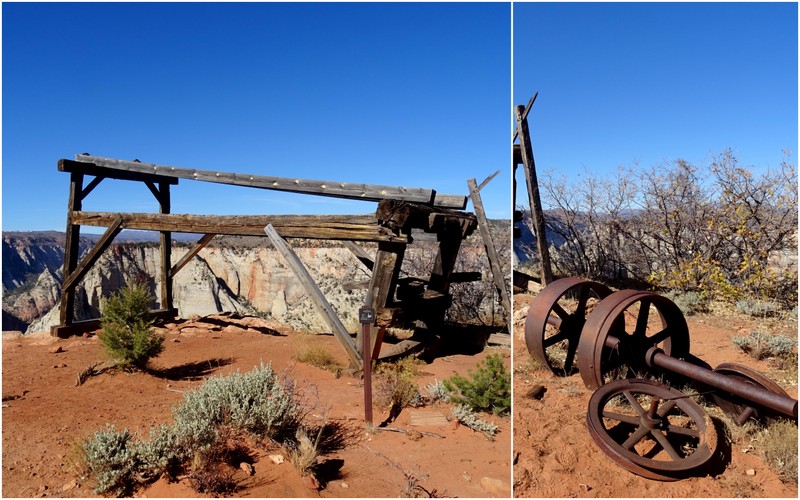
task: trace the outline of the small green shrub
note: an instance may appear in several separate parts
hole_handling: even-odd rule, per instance
[[[343,366],[333,357],[328,350],[318,346],[303,346],[294,357],[298,362],[306,363],[331,372],[338,378],[341,374]]]
[[[675,293],[668,296],[679,308],[685,316],[690,316],[699,312],[703,312],[707,311],[707,301],[704,295],[695,291],[688,291]]]
[[[100,338],[107,352],[112,359],[116,360],[121,367],[129,367],[144,368],[152,357],[158,356],[163,350],[164,338],[153,331],[149,304],[154,299],[144,284],[133,284],[125,287],[117,294],[111,296],[103,310],[103,316],[101,320],[102,331]]]
[[[795,354],[794,350],[797,346],[797,339],[781,335],[773,335],[755,331],[745,336],[733,335],[732,342],[739,348],[750,355],[754,358],[759,360],[769,358],[788,358]]]
[[[451,410],[451,412],[458,421],[470,428],[476,431],[483,432],[486,437],[492,440],[499,426],[483,420],[478,417],[476,413],[471,410],[467,405],[458,405]]]
[[[498,415],[510,413],[511,404],[511,380],[510,373],[506,371],[502,357],[498,354],[491,354],[479,365],[475,371],[469,370],[470,380],[457,374],[444,381],[445,388],[452,393],[450,401],[460,405],[464,405],[474,411],[490,411]]]

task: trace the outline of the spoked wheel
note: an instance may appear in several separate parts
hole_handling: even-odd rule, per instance
[[[737,425],[744,425],[750,418],[761,423],[765,423],[776,418],[779,414],[767,408],[758,406],[749,401],[717,389],[712,394],[712,398],[717,405],[733,418]],[[784,390],[769,378],[757,371],[744,365],[733,363],[721,363],[714,371],[743,381],[752,385],[763,388],[784,396],[789,397]]]
[[[615,462],[630,472],[650,479],[672,481],[686,477],[709,461],[714,455],[717,445],[717,434],[712,421],[699,405],[679,391],[650,380],[636,379],[623,379],[606,384],[596,391],[590,399],[587,415],[587,427],[592,438],[599,448]]]
[[[689,355],[689,335],[687,323],[678,306],[668,299],[654,293],[631,290],[620,290],[603,299],[587,318],[578,346],[578,361],[580,374],[586,386],[593,390],[610,380],[635,377],[641,378],[656,373],[646,364],[647,352],[653,346],[659,347],[669,356],[681,358]]]
[[[525,337],[528,350],[533,357],[550,368],[555,374],[567,376],[574,373],[576,366],[574,362],[580,336],[585,322],[588,308],[611,293],[610,289],[599,283],[572,277],[555,281],[542,290],[531,302],[525,325]]]

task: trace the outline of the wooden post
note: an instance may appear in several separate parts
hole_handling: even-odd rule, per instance
[[[67,213],[67,217],[62,285],[62,293],[60,303],[60,326],[70,326],[74,320],[74,300],[75,296],[74,289],[64,289],[63,282],[77,268],[79,254],[80,225],[73,224],[73,215],[82,209],[82,202],[83,172],[71,172]],[[51,334],[55,336],[56,330],[51,328]]]
[[[161,282],[161,308],[169,310],[173,308],[173,299],[172,295],[173,285],[173,277],[171,271],[171,231],[160,231],[160,260]],[[160,213],[165,214],[169,214],[171,209],[170,200],[170,192],[169,183],[165,182],[159,182],[159,194],[158,198]]]
[[[362,370],[362,359],[348,332],[320,290],[314,282],[313,279],[296,254],[270,223],[264,229],[271,242],[303,285],[317,309],[349,356],[354,368],[358,370]]]
[[[495,286],[500,294],[502,306],[508,316],[511,311],[511,307],[507,284],[504,278],[499,262],[499,258],[496,250],[482,202],[480,194],[480,188],[477,184],[475,179],[472,178],[467,181],[470,192],[470,197],[472,201],[478,221],[478,227],[481,233]]]
[[[538,183],[529,132],[528,124],[524,106],[519,105],[515,107],[515,115],[521,151],[523,168],[526,179],[529,201],[533,223],[533,228],[536,234],[538,251],[540,257],[542,274],[541,279],[543,285],[550,283],[553,279],[543,213],[540,199]]]
[[[405,244],[380,242],[373,266],[371,279],[368,288],[368,295],[371,291],[372,300],[371,305],[373,310],[378,311],[392,302],[405,250]],[[373,339],[368,353],[359,352],[364,359],[376,350],[377,334]],[[356,345],[361,347],[361,330],[357,337]]]

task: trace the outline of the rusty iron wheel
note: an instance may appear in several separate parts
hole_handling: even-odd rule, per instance
[[[602,284],[580,278],[571,277],[557,280],[550,284],[531,300],[525,326],[525,338],[528,351],[535,359],[549,367],[553,373],[565,376],[572,375],[576,371],[575,357],[581,332],[586,319],[587,311],[593,303],[611,294],[610,289]]]
[[[589,432],[593,440],[606,455],[623,468],[635,474],[654,480],[672,481],[687,477],[698,471],[714,456],[717,446],[717,433],[713,423],[702,407],[680,391],[650,380],[638,379],[623,379],[608,383],[596,391],[590,399],[586,419]]]
[[[613,293],[602,300],[587,318],[578,346],[577,354],[579,371],[586,386],[591,389],[596,389],[611,380],[636,377],[641,378],[669,375],[646,364],[646,354],[651,347],[659,347],[669,356],[683,358],[689,355],[689,335],[687,323],[678,306],[668,299],[655,293],[632,290],[623,290]],[[656,319],[652,312],[658,313]]]
[[[743,425],[750,419],[763,424],[780,417],[781,415],[767,408],[755,405],[751,402],[717,389],[711,395],[713,401],[731,417],[737,425]],[[773,381],[761,373],[747,366],[736,363],[723,363],[714,368],[715,372],[738,379],[755,386],[763,388],[783,396],[789,397],[787,393]]]

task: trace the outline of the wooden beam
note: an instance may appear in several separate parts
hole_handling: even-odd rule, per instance
[[[540,196],[527,119],[522,104],[515,107],[516,126],[519,131],[520,149],[522,156],[522,162],[526,180],[529,202],[533,224],[533,228],[536,236],[542,274],[542,280],[545,285],[552,282],[553,278],[543,212],[541,204]]]
[[[169,273],[172,278],[203,248],[216,236],[216,234],[210,233],[205,235],[171,268]]]
[[[173,305],[173,284],[171,272],[171,251],[172,245],[171,232],[163,229],[160,233],[160,265],[161,287],[161,307],[164,309],[171,309]],[[159,207],[160,214],[169,214],[171,210],[169,183],[160,182],[156,190]]]
[[[390,305],[392,301],[406,246],[402,244],[388,243],[380,243],[376,256],[368,291],[372,291],[372,307],[376,312]],[[370,353],[375,350],[376,335],[371,340]],[[359,330],[357,337],[356,345],[361,347],[361,331]],[[366,353],[361,353],[363,358]]]
[[[196,180],[282,191],[369,201],[379,201],[385,199],[394,199],[418,202],[448,208],[463,209],[466,204],[466,197],[454,195],[437,195],[433,189],[351,183],[335,181],[325,181],[246,174],[184,168],[154,164],[134,162],[94,156],[76,155],[76,162],[89,163],[109,169],[135,173]]]
[[[398,236],[388,229],[380,226],[376,218],[370,215],[352,216],[343,215],[315,216],[289,215],[267,216],[219,216],[175,214],[91,212],[81,212],[74,217],[78,224],[107,227],[120,215],[125,229],[131,229],[205,234],[209,233],[233,235],[264,236],[263,227],[271,223],[285,237],[293,237],[315,239],[402,242],[408,242],[408,236]]]
[[[68,199],[64,262],[62,276],[70,276],[77,266],[79,254],[80,224],[75,222],[75,217],[80,211],[82,207],[82,194],[84,174],[80,172],[71,172],[70,185]],[[74,318],[74,290],[65,288],[62,280],[62,293],[60,301],[59,320],[61,325],[71,325]]]
[[[492,179],[500,173],[499,169],[482,181],[476,188],[478,192],[482,190]]]
[[[374,261],[366,252],[362,247],[349,240],[345,240],[342,242],[346,248],[351,251],[354,255],[368,270],[372,271],[374,266]]]
[[[538,96],[538,90],[531,98],[525,107],[521,115],[523,119],[526,119],[535,101]],[[512,135],[512,146],[518,137],[519,131],[519,127],[515,127],[515,129]]]
[[[101,167],[93,164],[65,159],[58,160],[58,171],[72,173],[77,173],[119,180],[149,182],[168,182],[176,186],[179,182],[179,178],[169,177],[147,173],[130,172]],[[82,154],[81,157],[86,157]]]
[[[452,219],[464,225],[464,236],[468,235],[477,225],[477,220],[473,214],[396,200],[384,200],[379,203],[376,215],[381,224],[395,232],[410,234],[413,229],[421,229],[427,232],[439,232],[439,228]]]
[[[105,177],[98,176],[93,179],[81,192],[81,200],[85,199],[88,195]]]
[[[478,221],[478,225],[483,241],[493,278],[494,283],[501,297],[501,303],[510,321],[511,305],[509,292],[507,283],[501,269],[499,259],[486,215],[484,210],[480,193],[480,188],[476,183],[476,179],[472,178],[467,181],[470,192],[470,197],[472,201]]]
[[[356,370],[361,370],[363,365],[361,356],[357,350],[349,333],[339,319],[335,312],[313,280],[313,279],[296,254],[281,236],[277,232],[271,223],[263,229],[276,249],[282,256],[308,293],[313,303],[336,337],[346,352]]]
[[[113,241],[114,237],[122,230],[122,218],[118,217],[115,222],[111,224],[105,232],[97,241],[94,246],[74,271],[64,278],[62,285],[62,291],[72,290],[91,268],[94,264]]]
[[[92,319],[74,322],[69,325],[58,325],[52,326],[50,331],[51,335],[56,337],[65,338],[75,335],[79,335],[88,332],[101,328],[101,318]],[[150,311],[151,317],[156,321],[165,321],[174,319],[179,312],[175,308],[167,310],[160,309]]]

